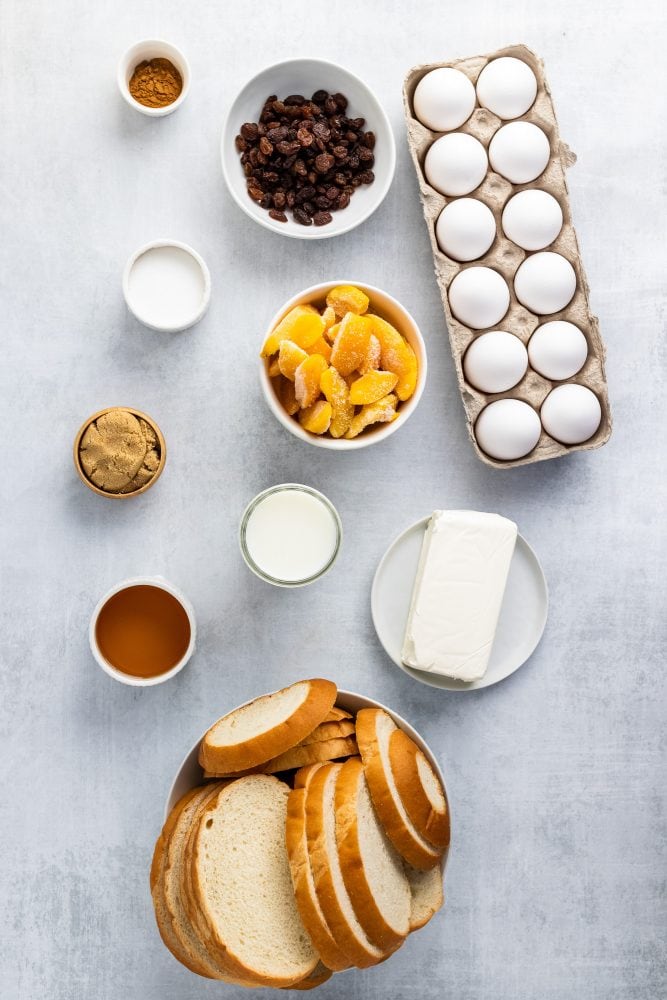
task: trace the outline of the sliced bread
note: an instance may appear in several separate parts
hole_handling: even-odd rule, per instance
[[[337,721],[344,719],[352,719],[353,717],[351,713],[334,705],[330,710],[327,716],[324,720],[326,722]]]
[[[424,754],[404,731],[396,729],[390,734],[389,747],[389,759],[397,790],[410,819],[422,837],[438,848],[447,847],[450,838],[449,817],[445,795],[441,783]]]
[[[337,944],[350,963],[360,968],[370,967],[384,960],[390,952],[375,945],[369,939],[357,918],[342,875],[336,839],[335,792],[337,776],[343,764],[326,764],[317,769],[308,783],[305,802],[307,846],[316,893],[324,917]]]
[[[318,726],[306,737],[302,740],[300,745],[307,745],[326,740],[346,737],[354,734],[355,728],[354,720],[349,719],[341,719],[322,723]]]
[[[330,680],[312,679],[297,682],[279,691],[260,697],[222,717],[205,734],[199,751],[199,762],[204,770],[212,773],[225,774],[249,769],[264,763],[281,754],[298,744],[324,720],[333,706],[337,693],[336,686]]]
[[[356,719],[356,731],[359,750],[362,758],[366,778],[375,809],[387,835],[398,852],[409,864],[421,870],[425,870],[439,863],[442,851],[431,844],[420,834],[410,819],[397,789],[389,759],[389,742],[391,734],[397,727],[389,715],[381,709],[364,708],[358,713]]]
[[[289,987],[283,987],[284,990],[310,990],[316,988],[330,979],[333,972],[320,961],[311,974],[303,980]]]
[[[442,873],[439,865],[425,871],[421,871],[406,864],[406,874],[410,885],[412,896],[412,901],[410,917],[410,931],[412,932],[424,926],[442,906],[444,901]]]
[[[295,901],[285,843],[285,831],[289,786],[272,776],[256,774],[233,781],[221,789],[202,814],[192,838],[191,881],[193,900],[210,933],[209,941],[215,945],[215,956],[224,956],[225,964],[234,976],[249,978],[261,985],[275,987],[291,986],[306,979],[320,960],[301,921]]]
[[[358,758],[351,758],[339,769],[335,789],[336,841],[343,879],[357,917],[367,936],[377,947],[386,950],[394,950],[402,944],[409,932],[411,893],[401,858],[388,839],[374,810],[364,775],[363,765]]]
[[[323,963],[332,971],[340,971],[349,967],[350,963],[335,941],[319,903],[311,870],[307,844],[305,803],[308,785],[314,774],[321,765],[314,764],[300,770],[296,775],[294,788],[290,793],[288,800],[286,827],[286,843],[296,903],[303,923]]]
[[[306,745],[296,746],[265,764],[261,768],[262,772],[271,774],[305,766],[312,763],[324,762],[354,755],[358,752],[355,738],[351,737],[332,739]]]

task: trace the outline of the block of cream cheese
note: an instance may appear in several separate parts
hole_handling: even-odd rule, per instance
[[[426,530],[414,585],[401,658],[406,665],[466,682],[483,678],[488,665],[517,534],[517,525],[500,515],[471,511],[434,511]]]

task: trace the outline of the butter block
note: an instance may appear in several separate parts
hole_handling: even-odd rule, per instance
[[[439,511],[433,513],[425,533],[415,580],[402,651],[403,663],[414,668],[468,682],[482,678],[487,670],[517,535],[517,525],[501,515],[470,511]]]

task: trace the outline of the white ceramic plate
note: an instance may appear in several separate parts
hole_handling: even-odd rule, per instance
[[[506,678],[527,661],[539,643],[546,623],[548,607],[548,594],[546,580],[537,556],[522,536],[518,534],[488,669],[483,678],[469,684],[406,666],[401,659],[402,645],[424,532],[431,515],[412,525],[396,538],[383,557],[375,574],[371,596],[372,619],[379,639],[387,655],[406,673],[414,679],[429,686],[455,691],[468,691],[490,686]]]

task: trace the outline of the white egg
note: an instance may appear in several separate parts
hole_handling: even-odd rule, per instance
[[[466,379],[477,389],[489,393],[503,392],[515,386],[523,377],[527,369],[528,359],[526,348],[517,336],[505,331],[494,331],[483,334],[475,339],[468,348],[464,357],[463,366]]]
[[[582,331],[573,323],[559,320],[546,323],[536,329],[528,344],[528,354],[531,366],[540,374],[549,380],[558,381],[572,377],[583,367],[588,355],[588,343]]]
[[[503,277],[496,271],[490,268],[481,266],[472,266],[458,273],[449,286],[448,296],[451,309],[454,315],[459,321],[472,329],[483,329],[497,325],[505,315],[509,306],[510,298],[509,288]]]
[[[476,97],[474,86],[467,76],[459,70],[448,68],[437,68],[425,75],[418,84],[414,94],[413,103],[415,114],[421,123],[433,131],[442,132],[458,128],[468,119],[474,109]]]
[[[576,274],[570,262],[560,254],[548,250],[528,256],[519,267],[514,277],[514,287],[517,298],[527,309],[539,316],[557,312],[565,308],[571,300],[576,290]]]
[[[561,231],[563,220],[562,207],[553,196],[544,190],[530,189],[519,192],[507,202],[502,215],[502,227],[506,236],[524,250],[531,251],[541,250],[552,243]]]
[[[447,204],[440,214],[436,223],[436,237],[441,250],[451,258],[460,261],[471,261],[484,255],[493,244],[496,234],[496,223],[492,212],[484,202],[474,198],[459,198]]]
[[[548,138],[541,128],[529,122],[518,121],[502,126],[491,139],[488,156],[493,170],[515,184],[527,183],[537,178],[545,169],[549,161],[550,147]]]
[[[476,90],[480,104],[502,119],[513,119],[521,116],[532,106],[537,93],[537,80],[531,68],[523,61],[513,57],[501,57],[490,62],[482,71],[477,81]]]
[[[475,426],[475,435],[480,448],[491,457],[499,460],[510,461],[521,458],[528,454],[537,445],[541,432],[540,418],[532,406],[521,400],[509,398],[495,401],[487,405],[478,416]]]
[[[458,196],[468,194],[480,185],[486,175],[488,163],[485,147],[475,138],[465,133],[455,133],[440,137],[430,147],[425,158],[424,171],[428,181],[437,191],[449,196]]]
[[[601,422],[601,407],[597,396],[587,387],[577,384],[564,384],[553,389],[543,402],[540,413],[542,424],[547,434],[564,444],[576,444],[585,442],[595,434]]]

